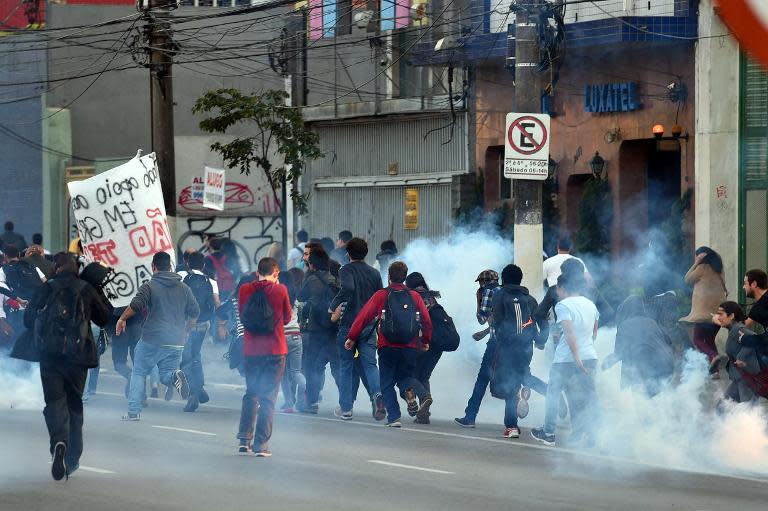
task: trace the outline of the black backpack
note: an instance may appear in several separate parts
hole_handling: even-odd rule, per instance
[[[215,311],[215,305],[212,286],[207,276],[189,272],[182,281],[191,289],[200,309],[200,313],[197,319],[198,324],[211,320]]]
[[[381,322],[381,329],[382,333],[389,343],[396,344],[409,344],[419,335],[420,327],[420,323],[417,316],[417,310],[410,289],[396,290],[388,287],[387,292],[388,293],[383,316]]]
[[[337,325],[331,321],[330,313],[328,313],[328,309],[331,303],[337,294],[339,289],[334,280],[325,281],[320,279],[324,284],[324,288],[319,300],[310,304],[310,309],[311,321],[317,326],[327,330],[332,329]]]
[[[89,351],[95,351],[96,347],[90,336],[90,326],[83,297],[83,291],[87,283],[78,279],[65,286],[53,279],[50,284],[52,291],[44,307],[40,310],[35,327],[35,334],[40,344],[41,354],[55,357],[76,358],[91,355]]]
[[[241,314],[241,322],[245,329],[252,334],[257,335],[270,335],[274,334],[275,326],[274,312],[271,305],[268,300],[266,292],[263,288],[254,292],[249,298]]]
[[[506,313],[505,317],[494,317],[496,323],[494,327],[496,338],[501,342],[517,348],[528,349],[535,340],[538,334],[538,329],[533,317],[534,312],[531,308],[529,297],[523,294],[506,291],[502,288],[499,292],[503,297],[504,309]]]
[[[432,341],[429,348],[445,352],[451,352],[456,350],[459,346],[460,342],[460,338],[453,321],[441,305],[435,304],[429,311],[433,327]]]
[[[28,262],[23,260],[9,262],[4,268],[6,276],[6,282],[15,295],[24,300],[29,301],[33,298],[36,291],[43,283],[37,271],[37,268]]]

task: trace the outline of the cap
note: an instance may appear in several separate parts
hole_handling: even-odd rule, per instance
[[[498,273],[493,270],[489,269],[481,272],[477,277],[476,282],[483,282],[498,281],[499,277]]]

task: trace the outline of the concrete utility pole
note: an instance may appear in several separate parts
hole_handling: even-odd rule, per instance
[[[543,266],[542,261],[543,245],[542,204],[542,182],[533,180],[513,179],[514,219],[514,261],[523,271],[524,283],[535,297],[539,298],[543,297]],[[515,112],[528,113],[540,113],[541,93],[540,79],[536,70],[540,61],[537,16],[542,0],[516,0],[517,10],[516,19]]]
[[[174,45],[170,23],[166,20],[170,17],[169,5],[176,5],[169,0],[149,0],[149,12],[147,18],[151,24],[148,28],[149,42],[150,93],[151,103],[151,137],[152,149],[156,154],[165,207],[171,229],[176,228],[172,218],[176,216],[175,156],[174,143],[174,123],[172,69]]]

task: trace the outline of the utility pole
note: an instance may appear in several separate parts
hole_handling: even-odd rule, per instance
[[[512,183],[514,204],[514,261],[523,271],[524,279],[523,283],[530,289],[531,294],[540,299],[543,294],[543,267],[542,263],[543,245],[542,182],[534,180],[514,179]],[[515,112],[526,113],[539,113],[541,106],[541,86],[537,68],[539,64],[539,42],[537,21],[541,0],[516,0],[516,15]]]
[[[170,16],[170,7],[176,3],[170,0],[149,0],[149,7],[145,14],[148,22],[150,85],[151,113],[151,139],[152,149],[156,154],[160,180],[166,212],[172,231],[176,225],[172,220],[176,215],[175,157],[174,142],[174,122],[172,68],[174,47],[171,26],[168,20]]]

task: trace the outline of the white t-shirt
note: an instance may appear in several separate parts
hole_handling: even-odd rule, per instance
[[[572,322],[574,333],[576,337],[579,356],[582,361],[598,358],[594,345],[593,336],[594,326],[599,317],[598,311],[594,303],[587,298],[582,296],[567,297],[556,304],[555,311],[558,323],[568,320]],[[569,345],[563,335],[555,350],[553,363],[575,362]]]
[[[543,271],[548,287],[556,286],[558,277],[562,274],[561,267],[562,263],[569,259],[576,259],[584,264],[582,260],[569,254],[558,254],[545,260],[543,264]],[[588,271],[585,265],[585,272]]]
[[[213,279],[209,278],[209,281],[212,287],[213,293],[215,295],[219,295],[219,291],[217,282]],[[186,271],[179,271],[178,274],[183,280],[189,273]],[[192,270],[191,273],[199,275],[205,275],[204,273],[198,270]]]

